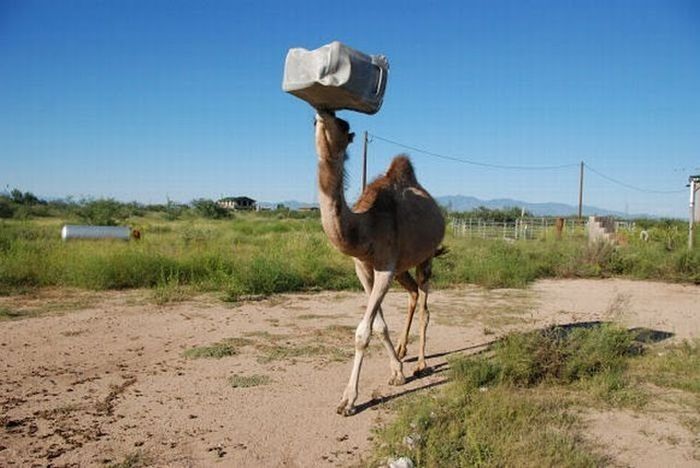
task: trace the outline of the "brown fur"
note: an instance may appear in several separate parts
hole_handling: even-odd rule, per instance
[[[385,211],[395,208],[394,197],[402,188],[411,187],[419,187],[414,170],[409,158],[405,155],[399,155],[393,159],[385,175],[378,177],[368,185],[354,205],[353,210],[357,212],[365,212],[372,208]]]

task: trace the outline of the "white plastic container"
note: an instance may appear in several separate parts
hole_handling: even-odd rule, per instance
[[[129,227],[107,226],[70,225],[64,225],[61,231],[61,237],[64,241],[72,239],[110,239],[129,240],[131,235],[131,230]]]
[[[290,49],[287,54],[282,87],[284,91],[292,94],[306,101],[317,109],[328,110],[348,109],[370,114],[376,113],[381,107],[388,77],[389,66],[386,57],[379,55],[367,55],[336,41],[312,51],[301,48]]]

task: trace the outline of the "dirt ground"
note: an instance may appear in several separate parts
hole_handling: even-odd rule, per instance
[[[81,466],[143,463],[164,466],[340,466],[359,463],[371,446],[372,428],[391,416],[390,406],[394,399],[443,384],[448,356],[477,350],[512,329],[525,330],[555,324],[614,319],[626,324],[674,333],[673,341],[700,336],[700,286],[617,280],[546,280],[524,290],[488,290],[472,287],[432,292],[430,299],[432,318],[428,334],[428,364],[435,372],[398,387],[388,386],[388,361],[376,338],[362,370],[358,414],[345,419],[334,412],[349,375],[354,332],[365,302],[362,294],[330,292],[286,295],[231,306],[211,296],[167,306],[154,306],[147,291],[92,293],[72,291],[43,291],[37,296],[0,297],[0,308],[22,312],[27,318],[0,322],[0,452],[0,466]],[[590,414],[590,436],[609,448],[611,455],[619,464],[637,466],[696,466],[697,436],[669,416],[647,417],[626,411]],[[404,319],[406,295],[392,290],[385,301],[384,312],[394,341]],[[184,350],[228,340],[229,357],[192,359],[183,356]],[[415,361],[416,342],[411,342],[405,368],[408,376]]]

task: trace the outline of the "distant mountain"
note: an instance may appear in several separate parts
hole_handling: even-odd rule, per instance
[[[265,208],[270,208],[274,209],[279,205],[283,205],[288,208],[292,210],[298,210],[301,208],[318,207],[318,203],[310,203],[302,202],[295,200],[285,200],[287,201],[273,202],[260,202],[259,205]]]
[[[522,208],[537,216],[564,216],[577,215],[579,207],[560,203],[532,203],[511,199],[499,199],[485,200],[470,196],[458,195],[436,197],[436,201],[442,206],[451,211],[469,211],[482,206],[491,209],[498,209],[514,207]],[[627,215],[622,212],[583,205],[583,216],[595,215],[606,216],[613,216],[621,218],[628,217],[654,217],[649,215]],[[277,202],[261,202],[260,204],[265,207],[275,208],[279,203],[293,210],[305,207],[318,206],[318,203],[309,203],[292,200]]]
[[[513,207],[523,208],[534,215],[541,216],[562,216],[577,215],[578,211],[578,207],[560,203],[530,203],[518,200],[510,199],[503,199],[483,200],[475,197],[459,195],[435,197],[439,204],[451,211],[469,211],[478,208],[480,205],[490,209],[499,209]],[[607,216],[626,217],[627,215],[621,212],[583,205],[583,216],[596,215]]]

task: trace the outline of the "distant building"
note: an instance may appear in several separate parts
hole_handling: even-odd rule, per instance
[[[309,206],[305,207],[299,207],[298,211],[305,212],[313,212],[320,211],[319,207],[313,206]]]
[[[223,198],[217,201],[217,204],[222,207],[231,210],[255,210],[257,205],[256,200],[250,198],[248,197],[243,196],[239,197],[229,197]]]

